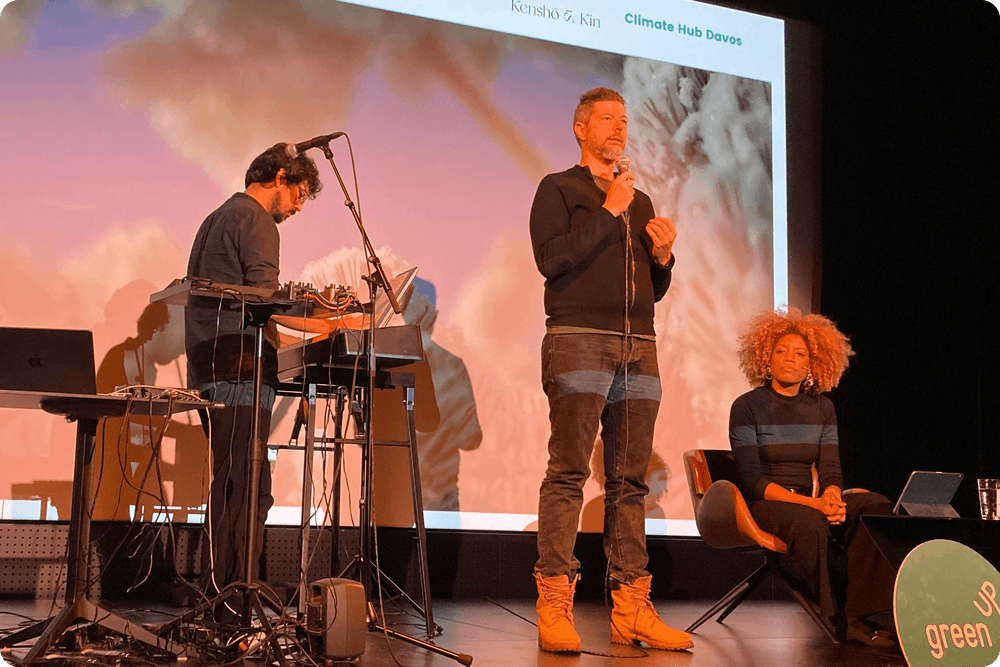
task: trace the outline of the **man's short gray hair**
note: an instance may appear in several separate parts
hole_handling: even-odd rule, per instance
[[[579,102],[574,112],[573,127],[578,123],[587,123],[593,111],[594,103],[604,101],[611,101],[618,102],[624,105],[624,98],[616,91],[606,87],[596,87],[580,95]],[[581,140],[577,137],[578,144]]]

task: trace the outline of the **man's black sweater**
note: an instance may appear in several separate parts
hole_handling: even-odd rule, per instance
[[[545,176],[538,188],[530,213],[530,231],[536,264],[546,280],[544,299],[548,327],[574,327],[622,333],[626,332],[625,315],[628,306],[631,333],[652,337],[654,304],[662,298],[669,287],[674,258],[664,268],[657,265],[652,254],[652,242],[644,227],[655,215],[649,196],[636,189],[628,214],[632,254],[627,258],[626,224],[603,207],[606,197],[587,167],[577,165],[565,171]]]

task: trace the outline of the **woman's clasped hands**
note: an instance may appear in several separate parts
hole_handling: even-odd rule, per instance
[[[814,499],[814,507],[825,514],[831,524],[840,524],[844,522],[846,518],[846,503],[842,500],[840,488],[834,486],[827,487],[822,495]]]

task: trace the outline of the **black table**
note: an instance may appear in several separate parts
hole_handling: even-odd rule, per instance
[[[862,516],[862,523],[870,533],[880,552],[893,567],[898,570],[906,556],[914,547],[931,540],[944,539],[960,543],[975,550],[995,567],[1000,568],[1000,521],[991,521],[967,518],[945,518],[883,515],[879,516]]]
[[[42,658],[50,647],[67,629],[80,622],[93,623],[176,655],[197,656],[190,649],[165,639],[113,613],[88,599],[89,581],[90,514],[88,510],[93,476],[92,465],[98,421],[106,417],[122,417],[132,413],[162,416],[193,409],[215,407],[208,401],[102,395],[63,394],[2,391],[0,395],[0,407],[39,408],[77,423],[72,505],[68,541],[67,580],[65,598],[66,605],[57,615],[1,639],[0,646],[13,646],[23,641],[39,637],[21,663],[30,664]]]

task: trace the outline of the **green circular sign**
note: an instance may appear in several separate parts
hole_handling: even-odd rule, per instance
[[[894,597],[894,614],[900,644],[909,667],[967,667],[992,665],[1000,654],[1000,574],[986,559],[968,547],[948,540],[934,540],[922,544],[912,550],[903,561],[896,578]]]

